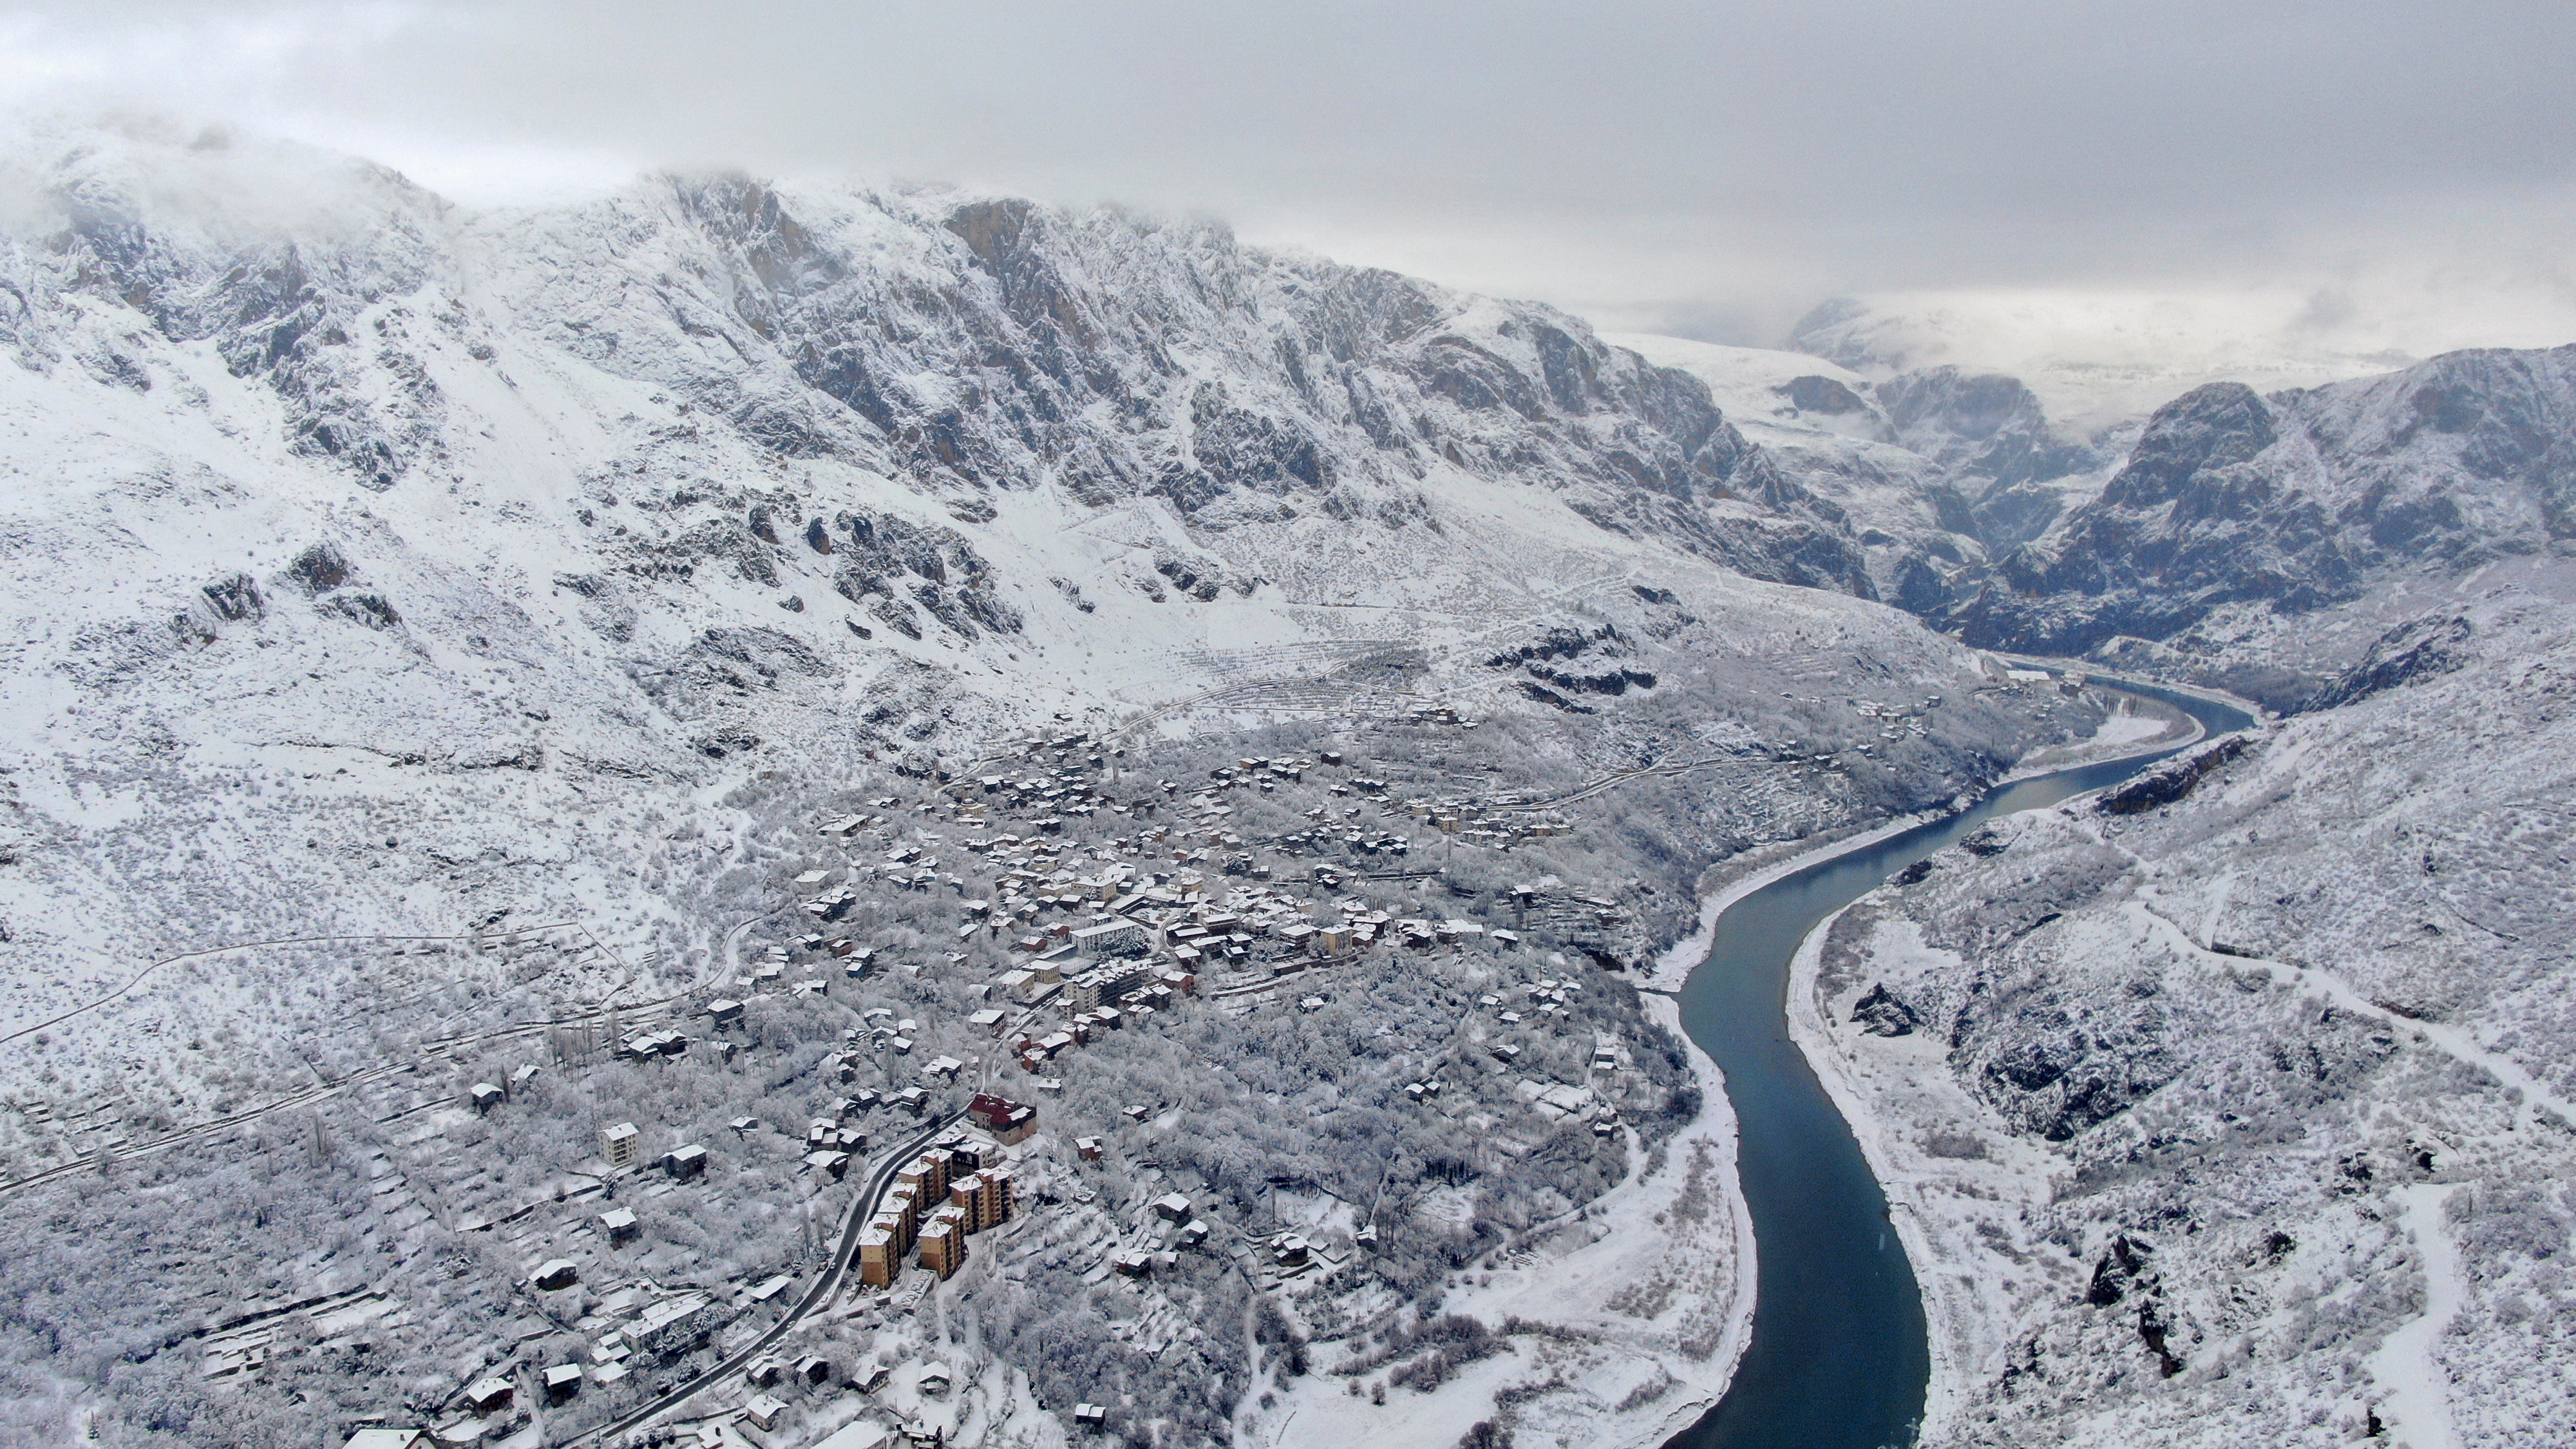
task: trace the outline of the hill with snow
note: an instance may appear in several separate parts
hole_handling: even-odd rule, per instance
[[[2520,560],[2488,571],[2478,593],[2390,632],[2335,684],[2328,707],[2213,744],[2095,799],[2000,821],[1854,906],[1811,946],[1792,1004],[1802,1042],[1856,1122],[1922,1274],[1936,1362],[1927,1443],[2336,1444],[2376,1435],[2415,1445],[2547,1442],[2568,1436],[2565,1248],[2576,1054],[2566,1003],[2570,574],[2561,560]]]
[[[1971,655],[1876,603],[1849,522],[1730,424],[1700,383],[1603,342],[1560,313],[1241,246],[1220,229],[941,192],[792,191],[738,178],[652,178],[609,198],[545,211],[470,214],[371,164],[235,136],[71,131],[19,139],[0,247],[0,600],[10,863],[0,873],[7,1018],[27,1027],[112,992],[148,960],[229,941],[305,935],[432,934],[535,919],[588,921],[636,980],[692,979],[752,852],[739,789],[845,791],[874,774],[965,766],[1009,729],[1058,721],[1129,733],[1434,706],[1528,712],[1589,740],[1636,703],[1660,718],[1609,753],[1644,749],[1694,702],[1756,722],[1748,738],[1819,739],[1849,725],[1811,683],[1864,657],[1887,678],[1975,679]],[[1987,722],[1977,744],[1890,784],[1891,801],[1944,795],[2009,753],[2018,725]],[[53,1067],[88,1081],[107,1058]]]

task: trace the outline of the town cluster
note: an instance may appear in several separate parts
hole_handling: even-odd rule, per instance
[[[685,1060],[724,1067],[757,1047],[759,1015],[847,997],[838,1044],[814,1061],[802,1134],[748,1114],[731,1118],[732,1162],[777,1135],[805,1195],[830,1212],[801,1261],[818,1264],[827,1292],[789,1271],[720,1287],[627,1281],[574,1313],[591,1362],[524,1363],[525,1383],[499,1372],[466,1387],[445,1438],[506,1433],[522,1396],[559,1407],[642,1374],[613,1403],[686,1403],[665,1425],[721,1411],[726,1424],[768,1428],[785,1389],[833,1366],[760,1357],[709,1376],[806,1315],[862,1304],[900,1316],[964,1266],[978,1237],[1014,1226],[1037,1204],[1094,1194],[1020,1154],[1080,1050],[1206,999],[1233,1016],[1276,1003],[1320,1010],[1337,966],[1382,955],[1476,947],[1480,959],[1529,961],[1517,985],[1478,1004],[1503,1029],[1538,1023],[1583,989],[1564,965],[1567,950],[1613,965],[1634,957],[1632,908],[1609,896],[1572,892],[1552,873],[1464,894],[1441,887],[1458,851],[1487,851],[1508,876],[1508,852],[1570,830],[1562,815],[1480,791],[1400,789],[1329,750],[1218,763],[1193,787],[1128,770],[1123,749],[1071,731],[1019,744],[1016,770],[960,773],[912,796],[882,795],[819,823],[829,858],[797,872],[783,930],[737,973],[610,1034],[604,1054],[638,1066]],[[632,1120],[599,1128],[595,1168],[604,1184],[652,1173],[644,1202],[711,1180],[707,1141],[655,1142]],[[634,1250],[647,1223],[623,1201],[569,1230],[583,1247],[536,1261],[523,1291],[566,1300],[604,1255]],[[1165,1193],[1150,1205],[1158,1229],[1104,1254],[1104,1269],[1140,1280],[1214,1230],[1185,1194]],[[1324,1246],[1291,1231],[1226,1230],[1248,1281],[1265,1291],[1308,1270]],[[1594,1134],[1610,1136],[1615,1116],[1578,1087],[1523,1092],[1540,1121],[1597,1112]],[[498,1112],[529,1080],[525,1069],[471,1090],[476,1111]],[[1522,1048],[1497,1037],[1488,1047],[1496,1070],[1510,1070]],[[866,1124],[881,1111],[911,1123],[872,1143]],[[1446,1084],[1434,1074],[1403,1088],[1416,1103],[1435,1099]],[[1102,1158],[1099,1137],[1073,1141],[1075,1165]],[[1362,1224],[1349,1247],[1371,1249],[1379,1229]],[[1141,1123],[1160,1109],[1140,1102],[1126,1116]],[[1075,1421],[1097,1422],[1099,1406],[1081,1404]],[[1436,888],[1450,909],[1421,909]]]

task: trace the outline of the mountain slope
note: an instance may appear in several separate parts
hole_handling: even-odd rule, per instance
[[[2576,1028],[2567,1009],[2569,674],[2576,661],[2566,566],[2528,559],[2495,571],[2482,597],[2390,633],[2317,710],[2250,737],[2230,737],[2082,807],[2011,818],[1841,916],[1792,997],[1802,1040],[1859,1124],[1923,1272],[1937,1363],[1927,1441],[1964,1444],[2335,1444],[2386,1431],[2403,1443],[2521,1444],[2565,1438],[2567,1177],[2576,1118]]]
[[[2159,409],[2100,496],[2071,510],[2039,538],[2003,558],[1954,616],[1971,642],[2076,655],[2121,635],[2169,639],[2236,605],[2293,615],[2360,598],[2394,576],[2453,577],[2495,560],[2564,550],[2576,533],[2576,347],[2542,352],[2479,351],[2450,354],[2395,374],[2262,397],[2240,384],[2208,384]]]
[[[759,888],[763,825],[744,801],[844,790],[873,770],[963,765],[1006,728],[1055,717],[1140,731],[1340,710],[1521,710],[1566,733],[1562,759],[1662,754],[1675,720],[1736,714],[1769,741],[1836,739],[1853,720],[1811,686],[1845,659],[1959,702],[1967,743],[1884,772],[1887,804],[1943,797],[2011,753],[2022,726],[1970,700],[1972,657],[1877,604],[1746,576],[1867,587],[1834,506],[1787,482],[1686,377],[1651,367],[1551,312],[1237,246],[1220,231],[930,193],[783,192],[737,179],[656,181],[579,208],[469,216],[374,166],[245,140],[75,133],[17,154],[0,383],[0,586],[15,860],[0,883],[10,1016],[35,1023],[108,990],[154,956],[268,934],[441,932],[481,921],[582,918],[619,943],[639,977],[690,977],[727,911]]]

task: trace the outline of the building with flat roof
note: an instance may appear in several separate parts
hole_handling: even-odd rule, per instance
[[[965,1261],[967,1234],[960,1214],[953,1208],[942,1208],[922,1230],[919,1242],[919,1259],[921,1266],[944,1279],[952,1276]]]
[[[950,1189],[950,1204],[965,1211],[965,1229],[970,1233],[980,1233],[1010,1220],[1015,1211],[1015,1185],[1011,1173],[1001,1168],[986,1168],[952,1182]]]
[[[861,1282],[868,1287],[883,1288],[890,1286],[901,1269],[901,1249],[895,1227],[881,1219],[860,1231],[857,1258]]]

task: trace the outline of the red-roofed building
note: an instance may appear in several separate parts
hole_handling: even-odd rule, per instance
[[[1017,1143],[1033,1133],[1036,1123],[1036,1109],[1032,1106],[1015,1102],[990,1094],[977,1094],[969,1104],[968,1114],[971,1121],[1005,1145]]]

